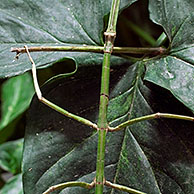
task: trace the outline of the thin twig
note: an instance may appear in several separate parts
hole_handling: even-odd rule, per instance
[[[37,78],[36,66],[30,54],[27,46],[25,44],[24,48],[26,51],[30,61],[32,64],[32,73],[34,85],[35,91],[39,100],[43,99],[42,98],[42,93],[41,93]]]
[[[120,15],[122,16],[120,16],[122,21],[124,21],[125,25],[125,27],[130,29],[131,30],[145,41],[151,45],[151,46],[155,46],[156,44],[156,40],[147,32],[145,32],[147,31],[143,29],[128,19],[124,16]]]
[[[115,189],[127,192],[133,194],[146,194],[146,193],[133,189],[126,186],[121,185],[112,183],[108,181],[106,181],[105,184],[106,186],[111,187]]]
[[[35,91],[39,100],[43,103],[60,113],[68,117],[73,119],[86,125],[93,128],[98,129],[97,125],[94,123],[84,118],[71,113],[65,110],[53,103],[49,101],[43,97],[38,83],[36,70],[36,66],[29,52],[29,50],[27,46],[24,46],[25,49],[30,60],[32,64],[32,72],[34,85]]]
[[[28,48],[29,52],[65,52],[69,51],[80,52],[90,52],[103,53],[104,51],[104,47],[100,46],[42,46],[38,47],[30,47]],[[113,49],[113,53],[118,53],[123,54],[121,53],[130,54],[153,54],[155,55],[162,54],[166,53],[167,50],[165,48],[161,47],[114,47]],[[25,53],[27,52],[26,48],[22,48],[21,47],[17,48],[11,48],[11,52],[16,52],[17,54],[18,57],[20,53]]]
[[[89,184],[90,183],[80,182],[71,181],[71,182],[62,183],[51,187],[42,194],[48,194],[54,191],[63,189],[69,187],[80,187],[88,189],[92,189],[95,185],[95,184],[94,180],[93,182]]]
[[[159,46],[164,44],[168,39],[167,35],[163,32],[159,37],[156,42],[155,46]]]
[[[115,127],[109,127],[109,130],[107,131],[113,132],[121,130],[121,129],[133,124],[139,122],[147,120],[162,118],[177,119],[182,120],[193,121],[194,123],[194,117],[187,116],[174,114],[162,113],[156,113],[154,114],[148,115],[133,119],[127,121]]]

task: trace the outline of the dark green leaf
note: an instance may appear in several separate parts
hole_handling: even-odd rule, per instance
[[[194,187],[193,180],[194,169],[192,165],[194,148],[194,145],[191,137],[194,135],[193,127],[193,123],[185,122],[173,122],[170,120],[157,120],[136,124],[120,132],[107,134],[107,141],[105,167],[106,180],[114,181],[151,194],[170,193],[191,193]],[[34,99],[28,117],[28,125],[26,129],[23,164],[24,191],[29,194],[34,193],[41,193],[49,187],[56,184],[68,181],[75,180],[91,182],[95,176],[95,169],[97,145],[97,134],[91,129],[64,117]],[[177,107],[188,114],[186,110],[182,109],[181,104],[172,100],[169,102],[164,101],[160,103],[160,99],[166,98],[168,94],[160,94],[157,88],[152,91],[142,82],[141,77],[144,70],[142,63],[138,63],[130,67],[126,72],[125,67],[119,69],[113,69],[111,77],[111,98],[109,106],[109,112],[108,119],[113,126],[127,119],[150,114],[156,111],[167,112],[171,112],[172,106]],[[70,111],[94,121],[97,119],[99,85],[100,75],[100,69],[96,68],[80,68],[73,79],[68,78],[55,82],[43,88],[45,96],[57,104]],[[89,191],[79,188],[68,188],[59,193],[68,193],[79,194],[94,193],[94,190]],[[104,193],[111,194],[111,189],[105,187]],[[168,182],[168,187],[164,187],[165,183]],[[119,192],[114,191],[114,193],[123,193]]]
[[[171,49],[169,55],[164,57],[160,59],[153,60],[146,62],[147,69],[145,79],[163,87],[171,91],[173,95],[193,111],[194,111],[194,84],[193,86],[194,78],[194,46],[193,42],[194,38],[193,28],[194,20],[194,2],[185,0],[181,1],[177,0],[171,1],[158,0],[154,1],[150,0],[149,9],[150,9],[151,19],[162,26],[166,32],[169,38],[170,42]]]
[[[147,66],[147,70],[145,79],[163,87],[171,91],[174,96],[194,112],[194,100],[193,102],[194,96],[194,66],[187,62],[177,58],[178,57],[172,56],[167,56],[169,57],[162,58],[156,61],[157,60],[148,61],[150,62],[146,63]]]
[[[25,192],[30,194],[30,192],[38,193],[54,183],[53,178],[58,182],[71,179],[76,180],[83,177],[84,174],[89,176],[90,180],[95,174],[87,175],[95,171],[95,166],[97,138],[96,134],[93,134],[93,130],[78,123],[63,117],[63,116],[50,109],[44,105],[41,104],[34,98],[35,107],[33,106],[29,114],[29,124],[27,127],[25,138],[24,162],[23,169],[25,186],[24,187]],[[98,107],[100,72],[101,68],[88,67],[86,68],[82,68],[75,74],[77,78],[71,78],[66,80],[59,80],[53,83],[46,88],[43,88],[43,92],[44,96],[56,103],[63,106],[62,107],[77,114],[81,115],[92,120],[96,120]],[[64,176],[51,173],[65,163],[67,162],[65,169],[68,171]],[[37,147],[41,153],[39,153],[35,159],[33,154],[37,154]],[[117,71],[114,71],[115,75],[115,82],[118,78]],[[48,180],[48,185],[45,185],[45,180]],[[71,169],[80,169],[77,172]],[[44,116],[40,119],[40,114]],[[50,174],[51,175],[47,175],[46,171]],[[36,127],[38,123],[40,127]],[[87,142],[86,145],[82,143]],[[70,158],[65,156],[70,156]]]
[[[7,142],[3,144],[0,145],[0,168],[5,169],[3,170],[8,171],[12,173],[13,174],[15,174],[21,171],[21,163],[23,147],[23,139],[21,139],[19,140]]]
[[[118,171],[115,178],[120,184],[126,184],[148,193],[188,193],[192,192],[194,186],[192,181],[194,169],[191,164],[193,159],[194,147],[192,140],[189,136],[193,134],[193,123],[168,120],[154,120],[135,124],[127,128],[125,132],[125,136],[122,143],[122,147],[118,164]],[[167,92],[162,92],[161,88],[155,87],[147,87],[140,78],[142,68],[140,64],[135,67],[131,68],[126,75],[126,76],[122,78],[114,95],[113,101],[110,105],[110,111],[111,119],[116,119],[112,123],[128,119],[150,114],[154,112],[172,112],[180,114],[189,114],[180,103],[174,102]],[[113,110],[123,110],[123,102],[125,102],[125,111],[119,113]],[[133,83],[128,89],[126,83]],[[117,93],[121,93],[120,98],[116,97]],[[129,79],[133,77],[133,81]]]
[[[15,176],[10,179],[0,191],[1,194],[23,194],[22,181],[22,176],[23,175],[19,174]]]
[[[6,77],[20,74],[31,69],[31,64],[29,63],[26,55],[20,56],[19,60],[14,60],[15,53],[10,53],[11,47],[22,47],[27,44],[29,46],[53,46],[62,45],[60,46],[69,45],[102,45],[103,19],[104,15],[108,14],[109,10],[110,10],[111,0],[106,1],[96,0],[85,0],[84,2],[81,0],[70,0],[53,2],[52,0],[41,2],[36,1],[30,2],[26,0],[22,2],[18,0],[0,1],[0,4],[0,61],[0,77]],[[95,61],[102,60],[102,55],[98,54],[73,52],[54,52],[48,53],[34,53],[33,57],[37,66],[45,67],[54,62],[64,57],[73,59],[78,64],[92,65]],[[137,0],[124,0],[122,4],[121,8],[128,6]]]
[[[165,112],[184,114],[191,114],[182,104],[174,100],[171,95],[157,86],[145,85],[142,80],[144,69],[143,65],[146,65],[145,79],[169,90],[182,102],[193,111],[193,104],[194,88],[192,84],[194,79],[193,67],[194,63],[193,54],[194,50],[193,39],[193,1],[179,1],[150,0],[149,7],[152,20],[163,27],[170,40],[170,46],[168,55],[131,66],[125,73],[125,68],[113,69],[112,73],[111,94],[108,118],[112,126],[128,119],[160,111]],[[107,141],[105,167],[106,180],[114,181],[151,194],[169,193],[182,193],[189,194],[193,192],[194,182],[194,173],[193,162],[194,146],[192,138],[194,134],[193,123],[167,120],[157,120],[135,124],[120,132],[107,134]],[[0,62],[2,69],[0,73],[2,77],[11,76],[30,70],[31,64],[23,54],[18,61],[12,62],[14,54],[7,54],[10,47],[18,47],[26,44],[30,46],[47,45],[102,45],[103,17],[108,14],[111,1],[84,1],[72,1],[58,2],[54,5],[50,0],[44,3],[14,0],[0,3],[1,10],[0,15],[0,43]],[[34,98],[28,117],[28,122],[25,139],[23,166],[24,191],[28,194],[41,193],[52,185],[67,181],[76,180],[93,181],[95,174],[97,135],[93,130],[78,123],[68,119],[50,109]],[[102,61],[102,54],[71,52],[60,53],[54,52],[52,53],[33,53],[32,55],[38,67],[46,67],[57,60],[65,57],[73,60],[82,66],[74,77],[58,80],[43,87],[44,96],[66,109],[94,121],[97,121],[100,78],[100,65]],[[84,189],[69,188],[59,192],[77,194],[94,193],[94,190],[88,191]],[[123,64],[126,60],[113,56],[112,65]],[[121,9],[135,1],[124,0]],[[104,193],[122,193],[106,188]]]
[[[162,26],[167,34],[169,38],[171,44],[173,48],[175,48],[181,46],[187,46],[193,43],[194,37],[193,28],[194,16],[193,11],[194,13],[194,3],[193,1],[185,0],[173,0],[169,1],[161,0],[149,0],[149,3],[150,17],[154,22]]]

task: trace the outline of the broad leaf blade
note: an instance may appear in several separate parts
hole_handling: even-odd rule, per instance
[[[133,125],[128,128],[117,133],[108,133],[107,136],[105,168],[106,179],[121,184],[149,193],[157,194],[164,193],[183,192],[188,193],[192,192],[194,168],[191,164],[193,160],[192,154],[194,147],[192,139],[188,139],[193,135],[193,123],[185,122],[173,122],[169,120],[156,120]],[[57,184],[67,181],[75,180],[91,182],[95,176],[95,171],[97,144],[97,134],[91,129],[68,119],[41,104],[35,98],[28,116],[28,125],[26,130],[24,152],[23,167],[24,189],[25,193],[40,193],[47,189],[51,186]],[[113,70],[111,86],[111,98],[109,106],[109,114],[108,119],[113,126],[127,119],[141,116],[152,113],[156,111],[167,112],[171,112],[173,105],[177,108],[177,104],[172,101],[159,104],[160,100],[167,96],[166,94],[159,94],[158,89],[152,91],[142,82],[141,77],[144,69],[141,63],[137,63],[129,68],[125,74],[121,76],[126,70],[125,69]],[[68,110],[83,116],[91,120],[95,121],[97,116],[100,73],[99,69],[93,69],[83,68],[75,74],[75,79],[67,79],[62,82],[53,82],[50,86],[43,88],[46,96],[50,99]],[[84,189],[76,188],[68,188],[58,193],[85,193],[94,193],[94,190],[89,191]],[[104,193],[122,193],[105,187]],[[178,102],[178,109],[182,109],[181,105]],[[168,187],[162,187],[168,182]]]
[[[194,178],[193,177],[194,168],[191,164],[194,158],[192,152],[193,154],[194,145],[189,135],[193,134],[193,123],[168,120],[155,120],[134,124],[126,129],[118,162],[117,170],[114,179],[118,183],[130,186],[148,193],[189,193],[193,191],[194,182],[190,180]],[[137,65],[130,69],[123,77],[119,83],[115,93],[113,94],[113,98],[110,102],[110,119],[112,120],[112,125],[116,125],[116,123],[130,118],[134,118],[150,114],[157,111],[164,112],[171,112],[172,110],[179,114],[183,114],[185,111],[183,107],[180,103],[174,103],[168,96],[170,95],[166,92],[160,94],[161,88],[155,88],[151,87],[152,91],[141,81],[142,68],[142,64],[135,64]],[[168,182],[168,186],[164,186],[164,185]]]
[[[161,0],[153,1],[151,0],[149,5],[150,15],[151,19],[155,22],[162,25],[168,36],[170,41],[170,45],[171,49],[168,56],[165,56],[159,59],[153,60],[146,62],[147,69],[145,79],[163,87],[171,91],[174,96],[182,102],[182,103],[193,111],[194,111],[194,104],[192,99],[194,98],[194,88],[193,84],[194,80],[194,59],[193,55],[194,51],[194,46],[193,42],[194,38],[193,28],[194,18],[194,5],[193,1],[167,1]]]
[[[8,77],[24,73],[31,68],[31,64],[29,63],[26,55],[21,55],[18,61],[14,60],[15,53],[10,53],[11,47],[23,47],[24,45],[33,46],[60,46],[69,45],[73,46],[80,45],[103,45],[102,36],[103,28],[103,18],[110,10],[111,0],[102,2],[99,0],[89,0],[85,1],[77,0],[73,0],[59,1],[54,3],[50,0],[42,2],[30,2],[26,0],[21,3],[20,1],[16,0],[0,1],[0,43],[1,41],[0,50],[0,77]],[[47,53],[43,52],[39,53],[34,53],[33,57],[37,66],[47,67],[47,66],[64,57],[73,59],[78,64],[92,65],[97,60],[102,60],[102,54],[97,54],[74,52],[53,52]],[[129,1],[126,0],[122,3],[121,8],[128,6],[136,0]]]
[[[141,145],[134,136],[131,131],[135,128],[132,126],[124,131],[123,139],[120,142],[120,150],[119,157],[117,161],[117,165],[116,172],[114,175],[113,180],[117,183],[131,187],[144,192],[149,193],[159,194],[160,190],[151,165]],[[134,116],[133,114],[138,112],[141,114],[134,115],[137,117],[145,113],[142,108],[144,104],[144,99],[139,98],[139,88],[142,84],[141,79],[142,74],[144,70],[142,63],[137,63],[129,68],[125,75],[121,79],[114,89],[111,94],[111,98],[109,105],[109,120],[111,125],[117,125],[117,124],[127,120]],[[133,106],[139,105],[141,108],[137,109]],[[121,193],[121,192],[114,190],[113,193]],[[150,114],[153,110],[149,110]],[[140,131],[143,129],[137,129]],[[117,134],[114,135],[117,136]]]
[[[61,182],[85,178],[89,183],[94,177],[96,156],[97,134],[93,130],[74,121],[70,120],[41,104],[35,98],[29,114],[28,124],[25,135],[24,154],[23,163],[24,191],[27,193],[40,193],[47,189],[51,185]],[[79,70],[76,74],[74,79],[60,80],[54,82],[47,88],[43,89],[43,93],[49,99],[68,110],[83,116],[91,120],[96,121],[98,106],[100,81],[100,74],[101,68],[90,68],[86,67]],[[115,73],[115,78],[114,83],[118,78],[118,69]],[[65,163],[65,172],[59,170]],[[107,160],[107,164],[111,165],[111,161]],[[33,157],[37,154],[38,152],[38,157]],[[60,173],[53,173],[57,171]],[[57,95],[54,91],[57,91]]]
[[[194,112],[194,101],[193,103],[194,95],[194,68],[191,64],[176,57],[172,56],[167,56],[169,57],[159,59],[159,60],[155,61],[153,60],[146,63],[147,67],[147,71],[146,74],[145,79],[161,86],[171,91],[174,96]]]

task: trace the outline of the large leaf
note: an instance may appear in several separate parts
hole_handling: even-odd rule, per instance
[[[194,96],[194,54],[194,35],[193,31],[194,17],[194,2],[185,0],[175,0],[171,1],[159,0],[154,1],[150,0],[149,8],[150,10],[152,20],[163,27],[167,34],[170,41],[170,47],[171,47],[169,55],[157,60],[151,60],[146,63],[147,69],[145,79],[163,87],[171,91],[175,97],[179,99],[183,103],[193,111],[194,111],[194,106],[193,102]]]
[[[193,151],[194,147],[192,139],[193,133],[193,124],[181,121],[175,122],[164,120],[157,120],[134,125],[120,132],[107,134],[107,141],[105,167],[106,179],[153,194],[164,193],[192,193],[194,185]],[[95,169],[97,134],[91,129],[66,118],[43,105],[34,98],[28,118],[28,124],[25,136],[23,167],[24,190],[26,194],[41,193],[52,185],[71,180],[84,180],[90,183],[95,176]],[[27,0],[13,12],[12,10],[19,1],[7,1],[10,3],[2,3],[2,17],[1,24],[7,23],[0,30],[7,28],[9,41],[3,44],[0,63],[5,65],[2,76],[11,76],[26,71],[31,67],[30,62],[26,63],[26,56],[22,55],[19,60],[11,63],[13,55],[7,56],[7,49],[11,46],[20,46],[27,42],[30,46],[42,44],[47,45],[72,45],[85,44],[102,45],[102,18],[107,14],[110,7],[110,1],[104,1],[100,3],[96,1],[88,1],[84,4],[79,1],[73,1],[57,2],[55,8],[50,1],[42,3],[34,2],[27,6]],[[171,47],[169,55],[158,59],[148,60],[146,64],[146,79],[169,90],[181,101],[193,111],[193,102],[189,99],[193,97],[194,91],[192,83],[193,79],[193,39],[192,28],[193,16],[192,11],[194,3],[185,1],[173,1],[169,3],[163,0],[150,1],[150,7],[151,19],[162,26],[168,35]],[[97,66],[101,63],[102,55],[76,52],[54,53],[32,53],[38,66],[45,67],[62,57],[70,58],[82,66],[73,78],[68,78],[51,83],[43,88],[44,96],[68,110],[92,120],[96,121],[98,107],[100,70]],[[109,120],[113,126],[130,118],[152,113],[156,111],[169,112],[173,109],[175,113],[186,114],[192,114],[182,108],[181,104],[170,99],[168,93],[160,94],[161,88],[157,87],[153,91],[153,86],[147,87],[141,79],[144,69],[142,63],[136,63],[124,73],[124,69],[116,69],[112,71],[111,98],[109,106]],[[74,188],[69,188],[60,193],[94,193],[84,189]],[[178,6],[181,2],[181,9],[190,10],[184,15],[180,9],[180,18],[172,11],[174,6]],[[112,65],[121,64],[126,61],[118,57],[112,57]],[[91,27],[91,21],[87,21],[85,10],[97,23]],[[131,1],[123,1],[121,8],[130,5]],[[110,189],[106,188],[104,193],[120,193]],[[10,36],[14,25],[14,31],[19,34],[16,39],[15,33]],[[175,87],[171,87],[173,76]],[[54,16],[49,20],[50,12]],[[186,78],[179,81],[177,77]],[[86,68],[85,64],[91,66]],[[160,67],[167,65],[164,69]],[[22,43],[17,45],[18,41]]]
[[[33,2],[26,0],[21,2],[20,0],[0,1],[0,71],[0,77],[5,77],[17,75],[29,70],[31,66],[26,56],[22,55],[19,60],[14,60],[15,54],[10,52],[11,47],[22,47],[27,44],[29,46],[38,46],[77,45],[102,45],[103,19],[104,15],[108,14],[109,10],[110,10],[111,0],[106,1],[98,0],[85,0],[84,2],[81,0],[70,0],[53,2],[52,0],[44,1],[33,1]],[[57,60],[64,57],[74,59],[76,63],[90,65],[94,64],[94,61],[102,60],[102,55],[100,54],[83,53],[75,52],[53,52],[49,53],[40,53],[32,54],[38,67],[41,65],[45,67]],[[136,0],[126,0],[121,3],[121,8],[128,6]]]
[[[127,129],[116,133],[108,133],[107,138],[105,168],[106,179],[138,189],[151,194],[168,193],[192,193],[194,185],[194,168],[192,164],[194,149],[194,145],[191,137],[194,135],[193,127],[193,123],[185,122],[172,122],[169,120],[156,120],[133,125]],[[95,176],[95,169],[97,145],[97,134],[90,128],[64,117],[42,104],[34,97],[28,117],[28,122],[25,137],[23,168],[24,192],[29,194],[34,193],[41,193],[52,185],[72,180],[79,180],[91,182]],[[142,63],[137,63],[126,70],[123,66],[120,70],[114,69],[111,76],[111,98],[109,106],[109,110],[108,119],[113,126],[129,118],[150,114],[154,111],[170,112],[173,106],[178,107],[177,113],[186,111],[181,108],[181,104],[173,101],[168,102],[164,101],[159,103],[168,94],[160,94],[157,89],[152,91],[141,81],[141,76],[144,71]],[[44,94],[47,98],[64,108],[70,111],[85,117],[91,120],[96,121],[98,106],[99,91],[100,69],[96,68],[81,68],[75,75],[73,79],[67,78],[63,80],[59,80],[43,88]],[[78,194],[94,193],[94,190],[89,191],[79,188],[69,188],[59,192],[53,193],[69,193]],[[111,189],[105,187],[104,193],[123,193],[117,191],[111,192]]]
[[[68,119],[45,106],[35,99],[34,100],[36,108],[33,105],[29,115],[29,124],[25,136],[25,144],[23,164],[24,182],[24,189],[26,193],[37,193],[46,189],[48,185],[43,186],[42,184],[45,184],[45,178],[50,182],[49,185],[53,183],[53,179],[48,180],[45,171],[49,169],[52,165],[54,171],[65,161],[69,163],[65,167],[70,174],[66,173],[64,177],[60,175],[57,179],[58,174],[52,173],[59,182],[65,180],[82,178],[84,172],[84,174],[92,173],[95,169],[96,150],[97,138],[96,134],[93,135],[93,130],[78,123]],[[96,120],[98,105],[100,72],[101,68],[83,68],[77,72],[78,75],[73,79],[67,79],[67,81],[61,80],[54,82],[47,88],[43,88],[43,92],[47,98],[60,105],[64,104],[64,108],[68,110],[72,110],[73,112],[89,118],[92,120]],[[74,167],[79,169],[83,172],[73,172]],[[38,153],[35,144],[37,145],[42,153]],[[65,157],[68,152],[71,160]],[[58,90],[58,94],[51,92],[54,90]],[[85,146],[80,143],[85,142],[89,142]],[[78,167],[75,161],[80,161]],[[38,157],[34,158],[34,154],[38,154]],[[45,116],[40,119],[40,114]],[[115,76],[119,76],[116,70]],[[43,110],[43,112],[39,112],[39,108]],[[81,148],[76,146],[78,145],[84,146]],[[39,123],[40,128],[35,126]],[[84,158],[83,162],[79,157]],[[54,166],[57,161],[57,167]],[[94,176],[91,174],[90,179]],[[119,78],[115,77],[115,81]],[[61,88],[57,87],[61,84]],[[71,155],[75,150],[75,154]],[[36,182],[39,186],[35,186]],[[45,110],[46,115],[43,114]],[[61,151],[59,153],[59,146]],[[72,166],[74,162],[75,166]],[[46,143],[46,145],[42,144]]]
[[[12,173],[13,174],[19,173],[21,170],[22,150],[23,152],[23,139],[19,139],[19,140],[7,142],[3,144],[0,145],[0,168],[1,168]]]

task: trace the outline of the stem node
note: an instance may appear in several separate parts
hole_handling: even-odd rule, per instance
[[[114,43],[114,41],[116,37],[116,32],[112,32],[109,31],[105,32],[104,31],[105,38],[104,53],[110,53],[110,55],[113,51]]]

